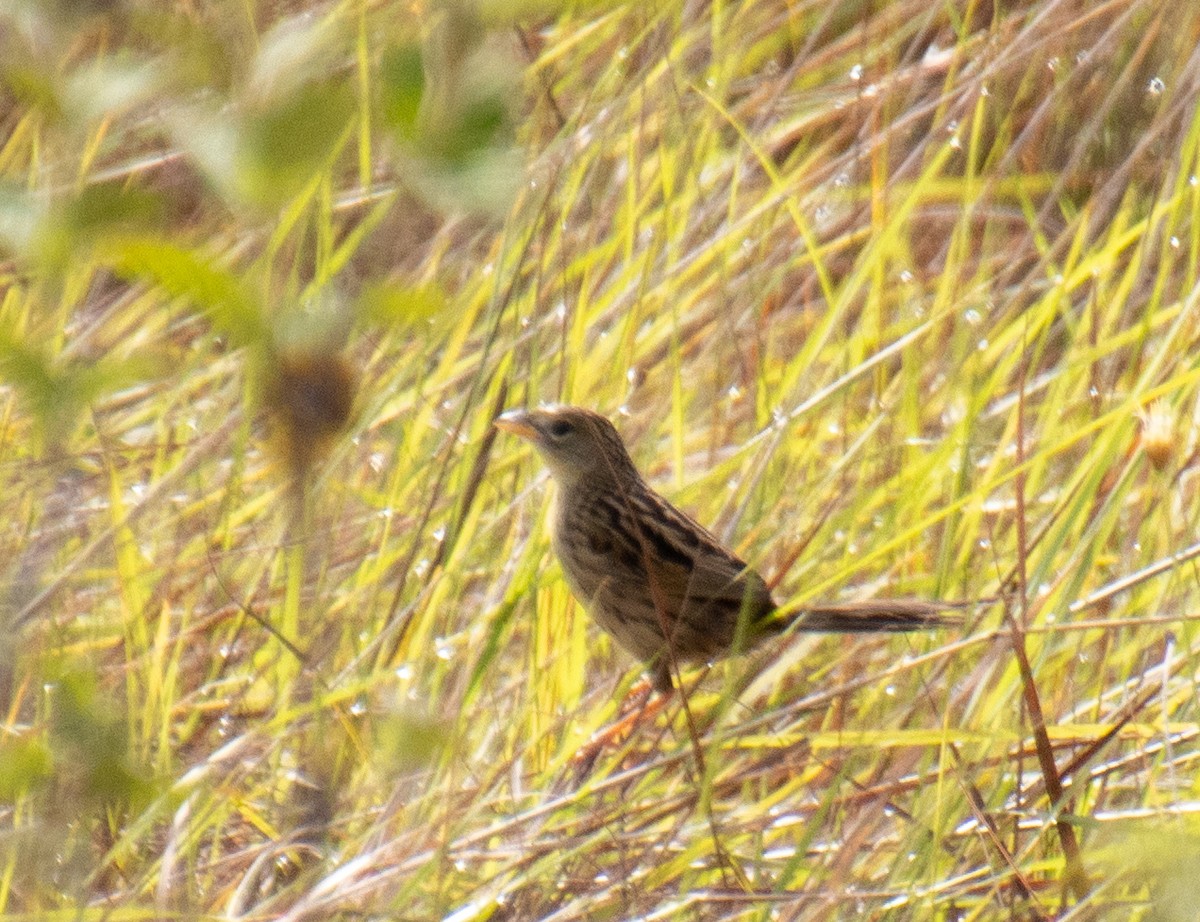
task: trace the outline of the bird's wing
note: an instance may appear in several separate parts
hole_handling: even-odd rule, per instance
[[[683,620],[714,633],[714,640],[725,645],[732,643],[738,615],[744,608],[752,623],[759,621],[776,607],[763,580],[740,559],[722,546],[713,535],[681,511],[655,494],[646,493],[629,500],[652,508],[634,509],[642,526],[648,575],[672,613],[682,613]]]

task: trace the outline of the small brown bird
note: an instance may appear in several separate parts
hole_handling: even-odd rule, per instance
[[[559,488],[552,517],[552,543],[573,594],[617,643],[647,664],[659,692],[672,691],[672,672],[682,662],[711,662],[792,627],[805,632],[894,632],[936,627],[953,622],[941,613],[946,605],[909,600],[874,600],[843,604],[820,604],[781,616],[764,580],[704,528],[653,491],[640,476],[614,426],[605,418],[581,407],[557,406],[528,411],[514,410],[499,416],[495,426],[530,441],[544,460]]]

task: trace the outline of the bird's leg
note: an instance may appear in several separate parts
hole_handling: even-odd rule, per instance
[[[619,715],[625,715],[645,707],[655,692],[665,698],[669,698],[674,690],[674,686],[669,665],[664,660],[651,663],[650,672],[642,676],[629,690],[618,710]]]
[[[632,686],[618,710],[618,720],[596,731],[588,742],[577,751],[571,760],[577,780],[590,774],[599,755],[606,750],[615,748],[625,741],[639,725],[654,719],[670,700],[673,689],[669,669],[665,664],[654,664],[652,676],[645,676]]]
[[[656,686],[648,676],[643,676],[631,686],[618,708],[618,716],[622,718],[632,713],[640,712],[645,707],[656,690]]]

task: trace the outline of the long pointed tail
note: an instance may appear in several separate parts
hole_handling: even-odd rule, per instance
[[[838,604],[814,604],[792,614],[780,625],[781,631],[790,628],[805,632],[861,633],[880,632],[902,632],[951,626],[960,623],[961,618],[948,612],[959,606],[949,603],[928,602],[917,600],[890,600],[882,599]]]

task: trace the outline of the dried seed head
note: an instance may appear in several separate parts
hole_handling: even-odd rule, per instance
[[[1148,458],[1157,470],[1162,470],[1168,465],[1175,450],[1175,419],[1170,407],[1161,400],[1153,403],[1138,412],[1138,417],[1142,426],[1140,437],[1140,443]]]
[[[276,437],[282,442],[282,452],[294,474],[303,474],[324,452],[333,439],[349,421],[357,388],[357,373],[345,356],[332,350],[293,350],[272,355],[265,370],[264,401],[272,419]]]

